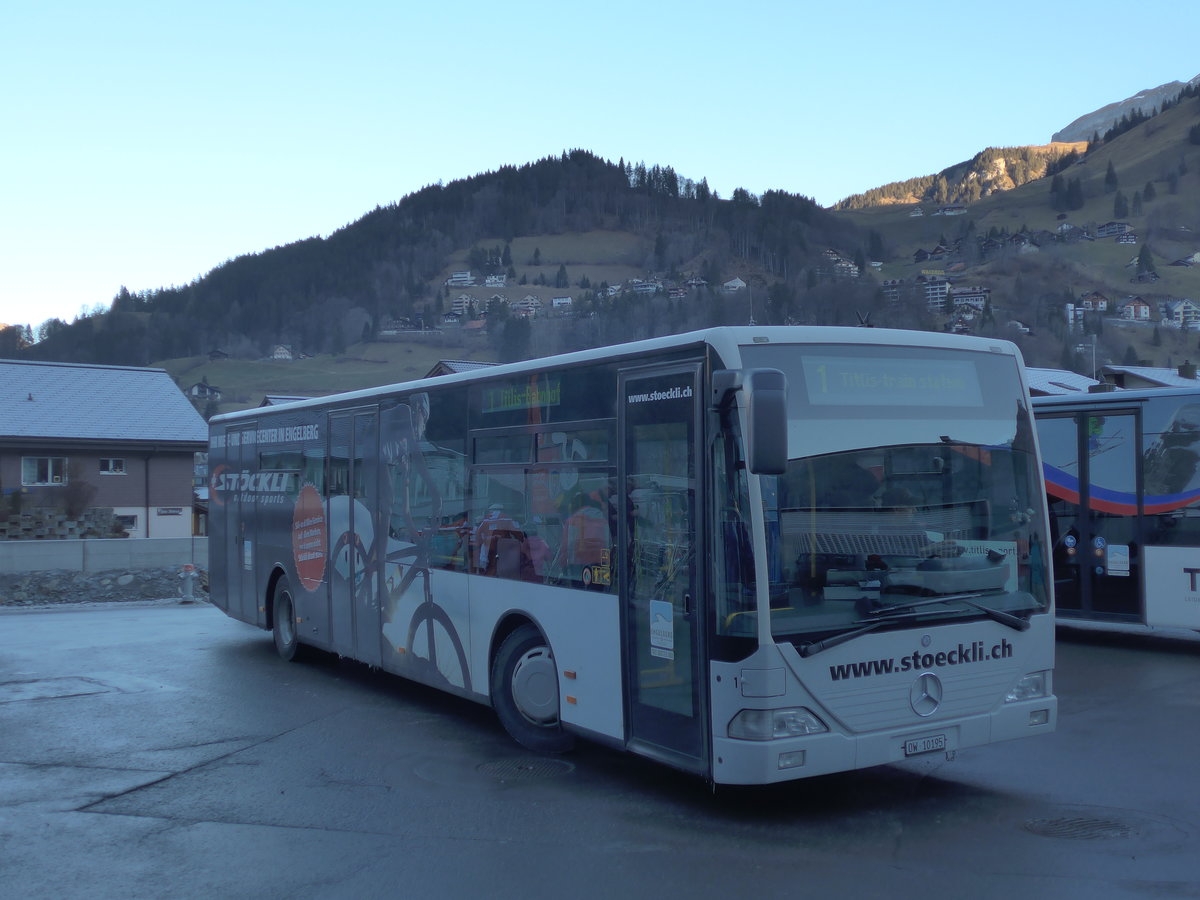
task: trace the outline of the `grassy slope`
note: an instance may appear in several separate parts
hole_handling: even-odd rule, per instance
[[[209,360],[205,357],[168,360],[155,364],[167,370],[184,390],[206,377],[210,385],[220,388],[223,395],[218,412],[226,412],[259,405],[265,394],[317,396],[422,378],[440,359],[495,361],[482,340],[478,347],[459,344],[434,344],[415,341],[356,344],[339,356],[326,355],[291,361]]]

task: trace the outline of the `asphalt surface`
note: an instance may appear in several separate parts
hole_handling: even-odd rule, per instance
[[[1182,633],[1128,636],[1060,629],[1056,683],[1061,716],[1056,734],[866,770],[770,788],[717,789],[635,757],[586,743],[565,757],[533,757],[510,741],[487,709],[333,657],[298,665],[277,660],[268,634],[227,618],[209,605],[168,602],[0,611],[0,898],[185,897],[732,897],[1044,898],[1200,897],[1200,816],[1195,765],[1200,738],[1200,637]]]

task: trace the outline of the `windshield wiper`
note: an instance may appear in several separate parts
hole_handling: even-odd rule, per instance
[[[837,634],[822,640],[803,645],[797,650],[801,656],[807,658],[827,649],[844,643],[894,621],[910,618],[905,615],[889,616],[890,609],[882,609],[874,613],[877,617],[870,621],[860,620],[850,624],[861,626],[850,631]]]
[[[886,605],[867,610],[865,616],[882,616],[899,611],[915,609],[931,605],[959,602],[979,610],[998,622],[1019,631],[1029,630],[1030,624],[1029,620],[998,609],[992,608],[973,599],[985,595],[977,593],[958,594],[894,605]]]

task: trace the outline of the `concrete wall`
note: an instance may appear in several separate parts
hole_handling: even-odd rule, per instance
[[[179,567],[189,563],[203,569],[208,569],[208,539],[204,537],[189,538],[107,539],[27,541],[0,541],[0,575],[53,570],[65,570],[85,572],[98,572],[116,570]]]

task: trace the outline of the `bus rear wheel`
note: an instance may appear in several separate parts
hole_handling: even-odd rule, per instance
[[[503,641],[494,660],[491,673],[491,695],[493,706],[502,725],[517,743],[530,750],[543,753],[561,753],[570,750],[575,739],[563,729],[559,716],[559,699],[557,671],[550,647],[538,629],[532,625],[526,624],[519,627]]]
[[[286,576],[281,576],[275,585],[273,602],[272,629],[274,644],[278,655],[285,661],[300,661],[304,656],[304,648],[299,641],[295,614],[294,601],[289,582]]]

